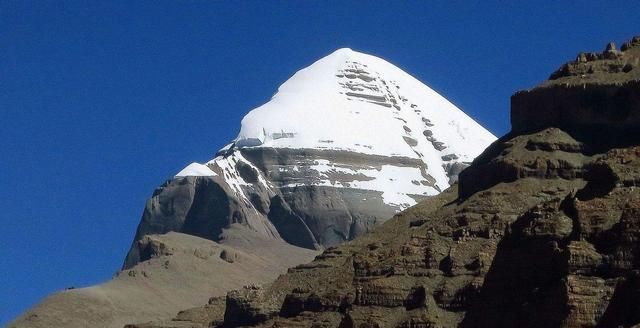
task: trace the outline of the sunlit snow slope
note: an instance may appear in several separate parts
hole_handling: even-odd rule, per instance
[[[259,144],[263,146],[297,148],[335,149],[388,156],[422,157],[453,153],[458,153],[462,160],[469,161],[479,154],[495,137],[443,97],[413,77],[391,64],[379,58],[345,48],[340,49],[298,72],[281,86],[270,101],[248,113],[242,121],[241,130],[236,140],[236,146]],[[445,143],[446,147],[434,145],[434,138],[427,140],[424,133],[427,129]]]

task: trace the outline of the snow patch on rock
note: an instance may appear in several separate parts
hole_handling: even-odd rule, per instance
[[[198,176],[216,176],[217,174],[211,170],[208,166],[194,162],[190,164],[175,175],[175,177]]]
[[[384,202],[389,205],[396,206],[401,210],[405,209],[416,204],[416,200],[409,195],[429,196],[438,194],[441,191],[429,186],[420,169],[415,167],[408,167],[389,165],[383,165],[378,168],[357,168],[340,166],[333,164],[327,160],[319,160],[317,165],[311,167],[319,172],[321,176],[321,180],[318,185],[342,188],[351,188],[378,191],[382,193],[382,197]],[[340,174],[353,176],[353,180],[348,182],[343,181],[341,182],[331,177],[335,173]]]

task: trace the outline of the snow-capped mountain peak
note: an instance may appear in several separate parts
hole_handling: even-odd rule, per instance
[[[306,186],[359,189],[380,193],[384,204],[401,210],[416,203],[419,198],[439,193],[456,180],[458,173],[495,139],[493,135],[439,94],[399,68],[380,58],[343,47],[299,71],[279,87],[277,92],[270,101],[252,110],[243,119],[238,137],[219,152],[219,156],[207,163],[208,167],[227,179],[230,186],[240,194],[250,183],[231,171],[235,164],[227,161],[239,159],[254,166],[268,190]],[[252,160],[250,153],[259,149],[277,149],[297,153],[305,151],[308,156],[294,163],[280,162],[272,168]],[[245,156],[232,155],[241,151]],[[204,170],[186,170],[196,172]]]

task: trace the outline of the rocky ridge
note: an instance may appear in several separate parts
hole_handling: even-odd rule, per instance
[[[640,37],[634,37],[631,41],[625,42],[619,51],[613,43],[609,43],[603,53],[580,53],[575,60],[564,65],[551,75],[549,79],[536,88],[516,93],[512,98],[512,111],[511,120],[513,133],[519,133],[538,130],[545,127],[551,126],[560,128],[583,140],[588,141],[591,147],[600,148],[592,151],[603,151],[613,147],[636,142],[632,136],[637,132],[640,120]],[[613,140],[615,144],[605,144],[609,140]]]
[[[461,174],[459,184],[395,216],[381,227],[348,243],[327,249],[312,262],[292,268],[272,284],[247,287],[227,294],[222,326],[307,327],[629,327],[639,324],[640,284],[640,250],[637,242],[640,235],[640,145],[637,94],[635,77],[621,83],[620,72],[600,71],[591,78],[575,84],[576,74],[554,73],[551,80],[534,89],[516,94],[512,99],[512,132],[496,141]],[[576,71],[580,67],[608,67],[608,61],[621,59],[637,63],[639,46],[635,37],[622,51],[589,59],[568,64],[572,68],[559,71]],[[595,133],[594,127],[626,133]],[[192,322],[206,327],[212,322]]]

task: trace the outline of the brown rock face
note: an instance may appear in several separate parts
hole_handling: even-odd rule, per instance
[[[635,38],[619,50],[610,45],[603,54],[581,54],[575,62],[566,65],[538,88],[516,94],[512,99],[512,132],[497,141],[460,174],[460,184],[405,211],[372,232],[346,244],[328,249],[311,263],[293,268],[270,285],[259,289],[247,289],[228,294],[226,301],[225,326],[232,327],[248,324],[269,327],[603,327],[633,326],[640,323],[640,144],[640,83],[636,78],[640,40]]]
[[[600,152],[615,147],[625,147],[634,144],[633,134],[637,134],[640,122],[640,36],[624,44],[620,52],[611,42],[603,53],[580,53],[575,61],[567,63],[551,75],[549,80],[534,89],[516,93],[511,99],[511,120],[513,133],[518,134],[540,130],[549,127],[557,127],[569,133],[578,140],[588,142]]]
[[[640,81],[628,81],[621,85],[602,85],[594,84],[572,85],[552,85],[518,93],[511,98],[511,114],[512,131],[517,134],[535,131],[549,127],[556,127],[573,135],[576,139],[590,143],[598,151],[614,147],[625,147],[634,144],[633,135],[638,133],[640,126]]]

